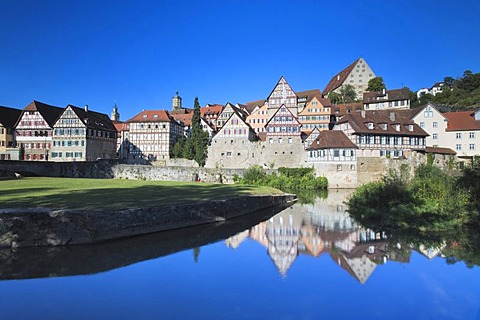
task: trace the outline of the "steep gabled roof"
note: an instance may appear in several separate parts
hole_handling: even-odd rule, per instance
[[[65,110],[69,107],[73,110],[80,120],[85,124],[87,128],[90,128],[100,130],[111,131],[118,132],[115,126],[111,120],[108,115],[93,111],[85,111],[85,109],[77,107],[72,105],[68,105]]]
[[[1,124],[6,128],[14,128],[22,113],[22,110],[7,107],[1,106],[0,107],[0,124]]]
[[[50,127],[54,127],[53,126],[59,116],[63,113],[64,109],[59,107],[53,106],[40,102],[34,100],[28,105],[23,109],[23,112],[28,111],[38,111],[40,114]]]
[[[331,78],[330,82],[327,85],[324,89],[323,92],[324,95],[328,95],[331,92],[343,85],[343,84],[348,76],[352,71],[357,63],[358,63],[360,59],[357,59],[351,64]]]
[[[306,150],[315,150],[335,148],[343,148],[343,149],[347,148],[351,149],[352,148],[358,148],[346,135],[343,131],[337,130],[327,130],[320,132],[320,134]]]
[[[448,120],[446,131],[455,131],[476,130],[480,130],[480,120],[475,120],[474,115],[475,112],[471,111],[460,111],[458,112],[448,112],[443,114]]]
[[[267,99],[268,100],[277,87],[282,81],[289,87],[292,92],[296,95],[295,91],[293,89],[286,80],[283,76],[281,76],[277,83],[272,90],[268,96]]]
[[[389,135],[416,136],[425,137],[430,135],[417,125],[409,116],[409,110],[375,110],[373,111],[364,111],[360,113],[351,113],[346,115],[336,123],[338,124],[349,123],[355,134],[368,134]],[[368,122],[373,124],[373,129],[369,129],[367,126]],[[398,131],[393,127],[396,125],[400,125]],[[381,126],[382,124],[386,124],[386,129],[384,130]],[[408,130],[408,125],[412,125],[412,131]]]
[[[265,125],[266,128],[273,120],[274,119],[275,119],[276,114],[279,113],[283,106],[284,107],[285,107],[289,114],[293,117],[293,121],[297,123],[297,124],[301,126],[302,125],[299,121],[297,117],[291,112],[290,108],[289,108],[284,104],[280,106],[274,113]]]

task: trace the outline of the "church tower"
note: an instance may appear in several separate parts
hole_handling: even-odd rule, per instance
[[[182,99],[179,95],[178,91],[177,91],[175,96],[172,99],[172,111],[180,111],[182,108]]]
[[[114,121],[120,121],[120,113],[118,112],[118,108],[116,104],[116,101],[115,104],[111,113],[111,120]]]

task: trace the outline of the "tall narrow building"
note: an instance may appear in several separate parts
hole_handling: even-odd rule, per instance
[[[111,116],[111,120],[114,121],[120,121],[120,113],[118,112],[118,108],[116,104],[116,101],[112,111]]]

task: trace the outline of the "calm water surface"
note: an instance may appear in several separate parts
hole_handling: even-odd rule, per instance
[[[316,198],[312,204],[297,204],[278,213],[264,212],[255,217],[243,218],[220,225],[213,225],[135,238],[94,246],[66,248],[20,250],[13,252],[0,250],[0,319],[480,319],[480,270],[478,266],[467,267],[464,262],[448,263],[442,254],[443,247],[427,247],[420,244],[391,244],[382,233],[376,233],[355,224],[345,212],[343,201],[348,192],[329,192],[328,198]]]

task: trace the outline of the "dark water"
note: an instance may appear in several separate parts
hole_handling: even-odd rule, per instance
[[[445,257],[446,245],[425,246],[420,243],[393,243],[381,232],[376,233],[357,225],[345,212],[343,201],[348,192],[330,192],[327,198],[316,198],[312,204],[297,204],[278,213],[269,211],[222,224],[211,225],[106,243],[94,246],[82,246],[66,248],[6,250],[0,252],[0,319],[480,319],[480,268],[474,264],[469,267],[462,261],[453,262]]]

